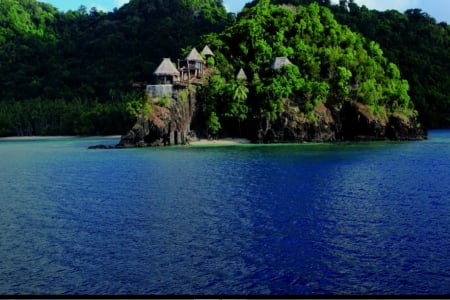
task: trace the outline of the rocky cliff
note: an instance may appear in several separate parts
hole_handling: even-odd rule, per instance
[[[310,142],[364,141],[383,140],[417,140],[426,139],[427,133],[418,123],[414,116],[407,117],[398,113],[376,116],[367,106],[357,102],[348,101],[339,107],[328,107],[321,103],[316,109],[313,119],[309,119],[295,109],[287,109],[276,121],[271,121],[264,117],[257,118],[247,122],[246,127],[243,131],[246,138],[256,143]],[[157,100],[153,99],[150,115],[139,118],[134,126],[121,140],[118,147],[143,146],[156,146],[185,144],[205,132],[198,125],[192,126],[196,113],[197,102],[195,95],[195,89],[191,89],[181,97],[179,91],[175,92],[173,97],[164,106]]]
[[[195,89],[193,86],[188,88],[181,88],[175,89],[172,95],[161,98],[149,98],[150,106],[148,114],[139,116],[136,123],[133,127],[126,135],[122,136],[121,140],[117,147],[131,147],[135,146],[139,147],[152,146],[179,145],[185,144],[195,137],[195,133],[190,128],[195,111],[196,104]]]
[[[346,102],[340,107],[326,107],[323,103],[316,108],[314,120],[307,119],[304,115],[296,113],[295,110],[287,110],[275,121],[271,122],[265,118],[260,118],[254,125],[253,130],[253,135],[249,137],[252,141],[265,143],[282,142],[321,142],[377,140],[419,140],[427,138],[427,132],[418,124],[415,116],[405,116],[398,113],[394,113],[389,116],[375,116],[366,105],[356,102]]]

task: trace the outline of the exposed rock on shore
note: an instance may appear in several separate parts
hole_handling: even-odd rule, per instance
[[[300,114],[296,114],[294,110],[286,110],[278,120],[271,122],[265,118],[261,118],[255,125],[254,131],[254,135],[250,137],[252,141],[263,143],[286,142],[320,142],[353,141],[394,140],[417,140],[426,139],[427,135],[426,131],[419,126],[414,116],[408,117],[395,113],[390,116],[375,116],[368,107],[360,103],[354,102],[347,102],[340,108],[329,108],[322,104],[316,109],[315,120],[309,120],[304,116]]]
[[[427,135],[426,131],[419,126],[414,116],[406,117],[398,113],[387,116],[375,116],[366,105],[355,102],[346,102],[339,108],[334,107],[329,108],[322,104],[316,108],[314,120],[309,120],[302,114],[297,113],[295,109],[285,111],[280,118],[272,122],[263,117],[248,123],[247,140],[256,143],[310,142],[364,141],[385,140],[417,140],[426,139]],[[172,98],[170,107],[156,107],[148,118],[140,118],[132,129],[121,140],[117,148],[186,144],[197,139],[195,132],[190,131],[190,127],[195,111],[195,98],[190,96],[189,101],[182,102]]]
[[[139,147],[152,146],[179,145],[189,143],[189,140],[193,138],[190,128],[195,110],[196,101],[194,88],[175,91],[172,98],[166,98],[163,104],[160,99],[149,99],[151,106],[150,112],[148,116],[140,116],[134,126],[126,135],[122,136],[121,140],[117,147],[131,147],[135,146]]]

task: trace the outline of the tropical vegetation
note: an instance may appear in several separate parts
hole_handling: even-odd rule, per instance
[[[246,8],[240,15],[236,23],[226,28],[223,32],[206,36],[203,41],[215,49],[215,72],[211,77],[208,85],[203,86],[203,98],[206,103],[204,120],[209,120],[208,125],[213,132],[224,127],[231,128],[233,124],[262,116],[273,122],[288,110],[304,115],[307,120],[314,121],[317,116],[316,108],[320,105],[339,107],[346,101],[356,101],[367,105],[374,114],[383,118],[394,113],[399,113],[409,117],[415,115],[414,105],[408,93],[410,84],[401,77],[400,69],[385,57],[379,44],[365,38],[360,34],[351,31],[349,27],[340,25],[335,19],[331,10],[314,3],[307,6],[273,5],[267,0],[260,0],[256,5]],[[248,76],[248,86],[244,85],[244,81],[236,78],[236,73],[241,67]],[[273,63],[278,58],[288,58],[290,63],[280,68],[274,68]]]
[[[268,0],[252,1],[240,15],[228,14],[221,0],[132,0],[121,8],[108,13],[81,6],[78,10],[62,12],[48,4],[34,0],[1,0],[0,6],[0,135],[123,134],[133,125],[138,109],[143,106],[143,86],[152,81],[153,72],[163,57],[179,58],[193,46],[208,43],[216,54],[214,61],[216,72],[198,95],[203,95],[202,111],[206,125],[213,131],[242,131],[251,118],[262,115],[274,120],[288,105],[312,121],[315,117],[315,108],[321,104],[336,105],[347,100],[357,100],[371,107],[374,113],[382,114],[394,111],[410,114],[417,110],[422,123],[429,127],[450,127],[450,121],[450,49],[449,25],[437,22],[423,11],[412,9],[402,13],[394,11],[378,12],[345,0],[336,5],[327,0]],[[276,71],[269,68],[276,56],[287,56],[293,63]],[[249,80],[237,80],[235,76],[241,66],[245,71]]]

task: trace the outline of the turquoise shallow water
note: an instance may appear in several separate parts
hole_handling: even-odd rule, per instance
[[[69,294],[224,295],[414,294],[450,294],[450,131],[432,131],[428,141],[401,143],[397,142],[206,147],[183,147],[88,151],[87,146],[103,143],[115,144],[118,140],[103,138],[73,138],[14,140],[0,139],[0,294]]]

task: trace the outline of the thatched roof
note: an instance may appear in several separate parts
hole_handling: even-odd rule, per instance
[[[196,48],[193,48],[190,53],[186,58],[186,61],[205,62],[199,53]]]
[[[214,54],[211,49],[210,49],[208,45],[206,45],[203,49],[201,53],[206,56],[214,56]]]
[[[247,77],[243,69],[241,68],[238,73],[236,77],[236,79],[241,79],[245,81],[246,79],[247,81]]]
[[[279,69],[284,66],[290,64],[292,64],[290,60],[286,57],[276,57],[276,58],[273,64],[272,65],[272,69],[276,70]]]
[[[171,61],[170,58],[164,58],[160,65],[159,66],[155,71],[154,74],[157,76],[178,76],[181,74],[180,73],[175,67]]]

